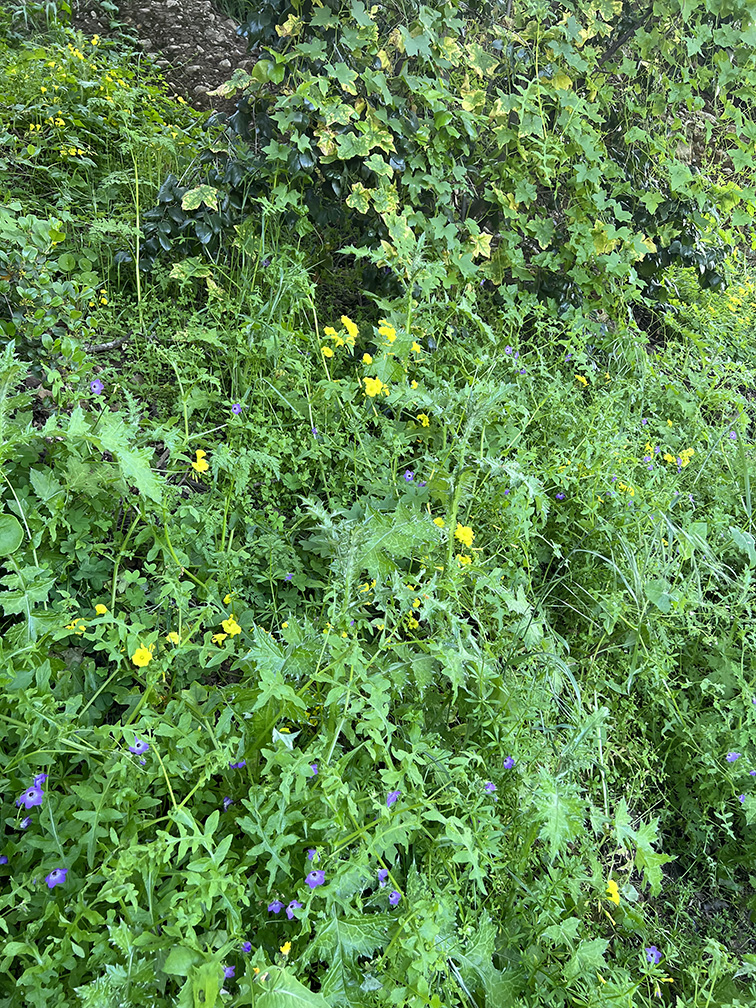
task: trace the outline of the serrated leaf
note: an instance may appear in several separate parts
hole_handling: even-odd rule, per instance
[[[50,469],[41,469],[29,468],[29,478],[35,493],[42,502],[46,503],[56,496],[64,491],[63,485],[59,483]]]
[[[358,967],[357,958],[372,956],[375,950],[383,946],[387,939],[385,917],[366,917],[349,920],[340,919],[334,915],[319,931],[308,949],[308,957],[310,961],[321,959],[328,962],[329,966],[322,983],[322,993],[331,1005],[342,1005],[355,1006],[360,1004],[359,992],[362,984],[362,973]]]
[[[257,1008],[329,1008],[329,1002],[319,993],[312,992],[285,970],[273,967],[265,971],[267,976],[265,980],[261,979],[257,981],[257,996],[254,1002]]]
[[[539,838],[548,844],[551,860],[583,831],[585,814],[584,803],[577,794],[574,785],[553,778],[545,770],[541,770],[538,784],[534,792],[534,804],[536,813],[541,823]]]
[[[567,982],[594,974],[606,966],[604,955],[609,945],[608,940],[599,938],[581,941],[571,958],[564,968],[563,976]]]

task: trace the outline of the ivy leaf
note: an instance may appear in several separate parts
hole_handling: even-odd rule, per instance
[[[219,190],[207,184],[202,184],[190,190],[184,194],[181,203],[182,210],[192,210],[196,209],[203,203],[207,206],[217,211],[218,207],[218,198]]]

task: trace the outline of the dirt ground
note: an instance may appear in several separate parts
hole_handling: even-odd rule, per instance
[[[131,37],[138,49],[153,58],[165,77],[171,92],[180,96],[198,110],[232,111],[233,103],[217,98],[209,98],[207,94],[229,78],[236,67],[250,68],[256,60],[247,51],[246,39],[237,34],[237,23],[219,11],[207,0],[119,0],[117,15],[105,11],[97,0],[72,0],[72,18],[74,26],[90,36],[96,33],[104,38]]]

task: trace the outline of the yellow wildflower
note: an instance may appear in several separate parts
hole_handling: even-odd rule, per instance
[[[423,349],[417,342],[413,342],[411,346],[411,351],[416,353],[420,353],[423,352]]]
[[[333,349],[327,346],[322,346],[321,351],[324,357],[329,358],[333,357],[334,353]]]
[[[284,621],[281,626],[284,629],[288,628],[289,624],[288,621]]]
[[[201,473],[208,471],[209,465],[204,459],[207,453],[203,450],[199,449],[196,452],[196,461],[191,463],[192,468],[194,468],[196,472]]]
[[[469,555],[461,554],[457,554],[456,558],[460,566],[468,565],[472,563],[472,559]]]
[[[282,955],[287,956],[289,955],[292,946],[290,941],[286,941],[279,949]]]
[[[107,613],[108,609],[104,604],[97,604],[95,607],[95,613],[98,615],[103,615]]]
[[[445,523],[444,519],[440,517],[437,517],[433,519],[434,524],[435,524],[440,528],[441,528],[445,527]]]
[[[373,362],[373,358],[370,354],[366,352],[363,356],[362,360],[364,364],[368,365],[372,363]]]
[[[229,604],[231,600],[231,595],[227,593],[223,599],[223,603],[224,605],[228,605]]]
[[[146,667],[152,659],[152,650],[144,647],[139,647],[131,657],[132,662],[139,667]]]
[[[356,338],[359,333],[359,330],[355,323],[350,320],[347,316],[343,315],[339,319],[350,337]]]
[[[618,905],[620,904],[619,890],[616,881],[612,879],[609,879],[606,887],[608,899]]]
[[[179,635],[176,631],[172,631],[167,634],[165,639],[169,642],[177,645],[180,643],[180,639]]]
[[[430,419],[427,414],[421,413],[416,416],[416,419],[420,422],[423,427],[429,427],[430,423]]]
[[[213,635],[211,639],[213,643],[220,644],[225,640],[228,635],[224,633],[218,633]]]
[[[671,427],[673,426],[673,422],[669,419],[666,420],[668,426]]]
[[[474,539],[474,533],[471,527],[465,526],[458,522],[454,535],[454,537],[468,547],[470,547]]]
[[[337,334],[336,330],[330,326],[326,326],[323,331],[326,336],[336,336]]]
[[[397,337],[396,330],[391,326],[384,322],[380,326],[378,330],[379,335],[385,336],[389,345],[393,344]]]
[[[410,629],[416,629],[419,627],[419,623],[417,619],[410,615],[407,620],[407,627]]]
[[[411,383],[411,388],[414,390],[418,388],[418,383],[416,380],[412,380]]]
[[[421,601],[419,598],[415,598],[412,604],[415,609],[420,607],[421,603]]]
[[[232,637],[241,633],[241,628],[236,621],[234,614],[231,614],[228,619],[222,621],[221,625],[226,633]]]
[[[379,396],[384,390],[388,393],[388,388],[379,378],[364,378],[365,390],[365,394],[371,397]]]
[[[588,383],[588,379],[582,375],[576,374],[575,377],[577,381],[581,383],[584,387],[586,387]]]

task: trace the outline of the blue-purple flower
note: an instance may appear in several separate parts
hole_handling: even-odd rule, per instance
[[[734,430],[729,433],[729,437],[732,441],[737,439],[737,434]]]
[[[250,953],[252,949],[252,944],[248,941],[244,941],[241,946],[243,953]]]
[[[30,824],[31,824],[32,818],[31,816],[27,816],[19,822],[19,829],[27,829]]]
[[[382,868],[377,870],[377,875],[380,887],[385,887],[387,878],[389,873],[388,869]]]
[[[307,850],[307,857],[310,862],[315,859],[317,854],[317,850],[315,848],[311,848]]]
[[[222,801],[223,805],[224,811],[227,811],[230,805],[234,804],[233,799],[228,796],[225,796]]]
[[[240,403],[236,403],[232,405],[231,410],[233,414],[238,415],[242,412],[243,407]]]
[[[234,978],[235,974],[235,966],[228,966],[224,968],[224,979]]]
[[[104,390],[104,385],[102,381],[98,378],[90,382],[90,391],[96,395],[100,395]]]
[[[555,499],[559,501],[560,501],[564,500],[566,495],[562,492],[560,492],[555,495]]]
[[[398,904],[401,899],[401,895],[398,891],[394,890],[390,894],[388,898],[390,905],[395,906]]]
[[[292,580],[294,576],[292,572],[289,573],[288,572],[283,580],[290,581]]]
[[[648,963],[654,965],[658,964],[662,957],[662,953],[658,950],[656,946],[653,945],[644,949]]]
[[[65,883],[67,873],[69,869],[64,868],[62,869],[56,869],[50,872],[45,878],[46,883],[50,889],[57,885]]]
[[[314,763],[309,765],[312,772],[311,777],[317,776],[318,772],[318,763]]]
[[[410,470],[406,470],[404,474],[404,477],[405,481],[409,482],[413,480],[414,478],[414,472]]]
[[[145,740],[135,737],[134,744],[128,747],[129,751],[136,755],[140,756],[150,749],[149,743]]]
[[[731,763],[735,762],[739,758],[741,754],[737,752],[728,752],[726,756],[726,760]]]
[[[16,807],[23,805],[27,810],[33,807],[42,805],[44,793],[41,787],[37,785],[33,785],[24,792],[16,801]]]
[[[312,890],[325,883],[325,874],[323,870],[313,870],[306,875],[305,882]]]
[[[8,857],[5,855],[0,855],[0,865],[4,865],[8,863]]]
[[[295,915],[294,910],[300,908],[304,905],[302,903],[296,900],[292,900],[286,908],[286,913],[289,920],[293,919]]]
[[[740,803],[744,803],[746,798],[746,796],[745,794],[741,794],[739,797],[739,799]]]
[[[388,793],[386,801],[387,808],[391,808],[392,805],[397,801],[401,794],[401,790],[395,790]]]
[[[243,768],[246,764],[246,760],[241,760],[237,762],[229,762],[229,768],[236,769]]]
[[[42,784],[49,778],[49,774],[45,773],[40,773],[34,777],[33,782],[33,786],[41,788]]]
[[[512,769],[515,765],[515,761],[513,757],[509,756],[503,760],[503,765],[505,769]]]
[[[488,781],[484,786],[484,791],[487,793],[494,793],[497,789],[495,783]]]
[[[278,914],[283,908],[283,903],[279,900],[273,900],[268,906],[268,912]]]

